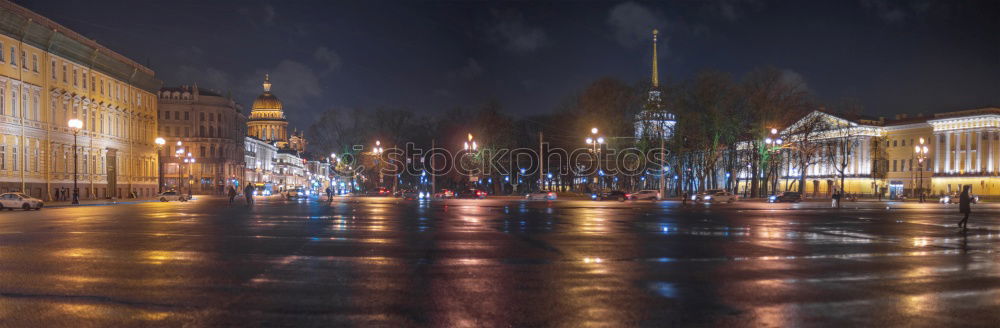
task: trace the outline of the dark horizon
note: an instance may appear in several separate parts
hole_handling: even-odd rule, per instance
[[[274,3],[266,1],[139,3],[124,1],[15,1],[155,70],[166,86],[197,85],[232,95],[246,108],[261,91],[263,73],[271,73],[275,93],[283,102],[292,126],[303,130],[327,108],[406,108],[420,114],[439,113],[455,107],[470,108],[494,99],[501,103],[505,112],[519,116],[551,112],[562,101],[600,77],[612,77],[633,85],[649,79],[651,29],[661,29],[660,78],[667,83],[688,79],[701,70],[712,69],[730,73],[737,78],[753,68],[771,66],[784,70],[790,78],[802,79],[821,102],[835,102],[845,98],[857,99],[869,116],[944,112],[1000,105],[1000,24],[995,19],[999,7],[995,2],[891,1],[868,0],[853,2],[708,1],[655,3],[642,1],[528,3],[478,2],[308,2]]]

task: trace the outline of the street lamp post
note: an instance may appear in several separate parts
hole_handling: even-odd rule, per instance
[[[384,183],[384,178],[383,173],[381,169],[381,164],[380,157],[384,150],[381,146],[380,140],[376,140],[375,145],[373,149],[373,153],[375,157],[376,168],[379,172],[379,187],[382,187]]]
[[[464,144],[464,149],[468,151],[470,150],[475,153],[478,154],[478,145],[473,136],[470,132],[467,136],[468,142],[467,140]],[[482,171],[481,170],[480,174],[484,174],[481,172],[485,170],[484,163],[481,163],[481,167]],[[479,182],[481,178],[477,176],[477,183]]]
[[[922,203],[925,201],[925,193],[923,189],[923,179],[924,163],[926,159],[929,152],[929,148],[925,144],[925,139],[921,137],[919,140],[919,145],[914,147],[915,153],[918,161],[919,183],[918,181],[919,202]]]
[[[768,181],[771,185],[771,191],[776,192],[778,181],[777,183],[779,173],[777,169],[777,165],[774,165],[774,154],[778,152],[783,146],[784,141],[778,134],[778,130],[773,127],[770,131],[770,135],[764,139],[765,149],[768,155],[768,164],[770,173],[772,176],[772,181]]]
[[[193,176],[193,164],[195,163],[195,159],[189,151],[183,161],[188,164],[189,164],[188,171],[189,178],[187,179],[190,180]],[[189,199],[193,194],[193,184],[192,182],[190,186],[189,184]]]
[[[165,144],[165,139],[161,137],[157,137],[155,140],[155,144],[157,145],[158,165],[158,171],[157,169],[158,177],[158,193],[162,193],[162,189],[164,180],[162,166],[163,165],[162,160],[162,151]]]
[[[74,152],[73,156],[74,162],[73,187],[72,204],[79,204],[78,174],[78,134],[83,126],[83,122],[79,119],[72,119],[68,121],[69,128],[73,131],[74,139]]]
[[[177,141],[176,145],[178,147],[175,151],[174,156],[177,160],[178,175],[177,186],[177,193],[181,195],[182,188],[182,184],[181,180],[183,179],[182,172],[183,167],[181,163],[183,159],[184,150],[182,141]]]
[[[591,137],[586,137],[585,142],[593,147],[594,161],[596,165],[594,173],[594,178],[596,179],[597,170],[601,169],[600,168],[599,153],[600,147],[605,141],[604,136],[598,136],[599,129],[595,127],[591,129]],[[601,184],[599,180],[595,185],[598,192],[600,191]]]

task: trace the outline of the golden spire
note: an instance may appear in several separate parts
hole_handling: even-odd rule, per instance
[[[271,84],[269,80],[269,74],[265,74],[265,77],[263,85],[264,89],[265,92],[269,92],[271,87]]]
[[[653,44],[652,63],[652,80],[651,78],[652,86],[655,88],[659,86],[658,70],[658,66],[657,45],[656,45],[658,33],[659,33],[657,29],[652,30],[653,37],[653,41],[652,39]]]

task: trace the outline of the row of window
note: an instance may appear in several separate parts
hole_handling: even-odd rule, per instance
[[[186,111],[183,112],[179,111],[161,111],[158,117],[160,119],[171,119],[171,112],[174,120],[181,120],[181,115],[183,115],[183,120],[190,120],[190,112]],[[215,113],[209,113],[206,117],[206,112],[200,112],[199,118],[202,122],[206,121],[207,116],[207,121],[215,121],[216,117]],[[217,115],[219,123],[224,123],[224,119],[222,114]]]
[[[153,124],[151,120],[130,119],[124,114],[115,113],[109,109],[105,108],[108,114],[100,113],[95,109],[90,109],[86,106],[81,106],[79,102],[72,102],[72,111],[70,111],[69,104],[62,101],[62,111],[57,111],[59,102],[55,98],[51,101],[53,122],[67,122],[72,118],[82,118],[84,130],[124,138],[128,138],[134,135],[140,140],[149,140]],[[59,127],[64,126],[60,124]]]
[[[892,160],[892,167],[891,171],[894,172],[917,171],[920,171],[919,162],[915,163],[914,159],[907,160]],[[929,171],[933,169],[931,161],[924,161],[923,166],[923,171]]]
[[[0,63],[3,63],[9,61],[10,65],[14,67],[18,67],[18,53],[16,47],[12,45],[9,49],[10,49],[10,57],[5,58],[2,50],[3,48],[3,42],[0,42]],[[28,70],[27,55],[23,48],[20,52],[20,62],[23,69]],[[37,54],[32,54],[31,68],[33,72],[38,72],[38,58]]]
[[[0,170],[4,171],[8,170],[15,171],[21,170],[38,173],[42,171],[39,142],[35,141],[23,149],[18,145],[0,144]],[[96,174],[106,174],[106,157],[100,157],[100,162],[96,154],[84,154],[85,150],[81,147],[77,155],[81,165],[77,168],[81,174],[88,174],[92,171]],[[72,173],[74,168],[71,163],[73,158],[72,149],[52,150],[51,172],[60,173]],[[155,176],[155,161],[151,159],[143,159],[138,162],[139,172],[145,176]],[[122,173],[129,174],[127,167]]]
[[[198,134],[193,137],[212,138],[220,137],[219,138],[229,137],[223,132],[226,130],[219,126],[199,126]],[[161,135],[171,137],[192,137],[191,132],[191,128],[186,126],[184,127],[161,126]]]

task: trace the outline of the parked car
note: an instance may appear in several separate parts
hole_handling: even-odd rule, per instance
[[[18,208],[25,210],[39,210],[44,206],[44,202],[41,200],[22,193],[5,193],[0,196],[0,209],[12,210]]]
[[[660,199],[659,190],[641,190],[638,192],[631,194],[631,199],[636,200],[656,200]]]
[[[159,194],[159,200],[162,202],[175,201],[179,201],[184,202],[188,200],[188,196],[182,193],[179,193],[175,191],[167,191]]]
[[[800,192],[781,192],[780,194],[774,195],[769,196],[768,202],[774,203],[783,202],[800,202],[802,199]]]
[[[467,189],[457,195],[456,198],[475,199],[482,199],[486,198],[487,194],[486,192],[481,190],[475,189]]]
[[[528,200],[556,200],[557,196],[555,192],[548,192],[540,191],[526,194],[525,199]]]
[[[455,192],[449,189],[443,189],[433,194],[434,199],[435,198],[455,198],[456,195]]]
[[[615,190],[617,191],[611,191],[599,194],[592,195],[592,199],[597,200],[613,200],[624,201],[630,199],[631,195],[625,192]]]
[[[706,194],[701,197],[698,201],[705,203],[720,203],[724,202],[729,204],[738,200],[739,196],[730,192],[726,191],[718,191],[712,194]]]
[[[939,198],[939,202],[945,204],[958,204],[960,201],[960,195],[956,193],[951,193],[951,194],[943,196]],[[979,201],[979,195],[970,195],[972,205],[973,204],[977,204]]]

